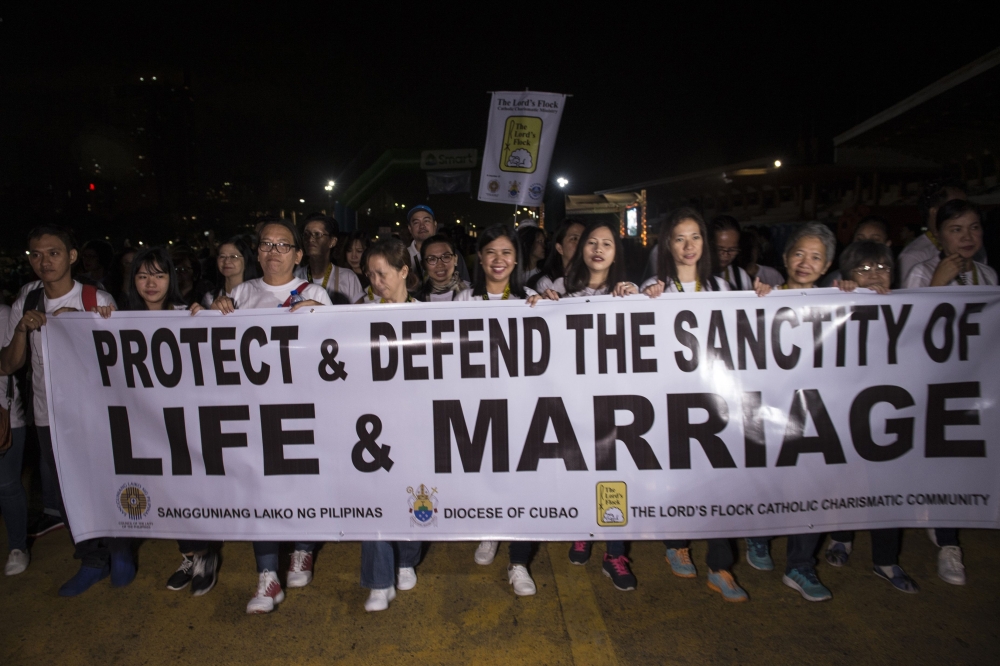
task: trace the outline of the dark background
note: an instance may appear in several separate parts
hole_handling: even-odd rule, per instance
[[[997,46],[991,3],[955,3],[933,9],[846,5],[734,5],[690,8],[613,5],[591,12],[561,3],[557,8],[523,4],[484,9],[475,3],[434,11],[422,4],[406,10],[390,4],[359,12],[340,2],[321,10],[287,7],[210,6],[108,7],[38,5],[4,12],[0,26],[0,211],[5,221],[5,248],[21,249],[22,230],[53,215],[69,221],[85,236],[105,232],[120,240],[141,230],[154,242],[215,226],[238,227],[251,213],[300,205],[305,213],[330,204],[322,185],[335,178],[340,192],[385,149],[483,148],[490,91],[527,89],[569,93],[550,176],[570,178],[568,192],[579,193],[772,154],[788,163],[830,161],[832,137]],[[460,194],[438,204],[483,222],[510,213]],[[428,198],[420,178],[401,178],[383,198],[415,203]]]

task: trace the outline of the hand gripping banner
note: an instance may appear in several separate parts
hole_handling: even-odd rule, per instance
[[[291,313],[283,310],[189,313],[117,312],[108,320],[82,313],[53,316],[43,330],[49,407],[59,476],[74,535],[267,540],[659,539],[765,535],[889,527],[999,527],[1000,466],[995,448],[1000,430],[1000,347],[1000,289],[936,288],[880,296],[819,289],[757,297],[748,292],[572,299],[530,306],[517,301],[322,307]]]

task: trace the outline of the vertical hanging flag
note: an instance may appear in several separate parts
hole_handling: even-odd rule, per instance
[[[540,205],[544,196],[551,159],[566,97],[563,93],[524,92],[493,92],[485,147],[483,155],[478,199],[483,201],[532,206]]]

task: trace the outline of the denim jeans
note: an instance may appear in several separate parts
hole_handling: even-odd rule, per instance
[[[83,567],[103,568],[109,565],[112,552],[131,557],[131,549],[134,539],[119,537],[103,537],[78,541],[74,538],[74,558],[80,560]],[[43,499],[46,505],[46,513],[50,508],[46,496],[51,489],[54,493],[53,497],[57,500],[56,504],[57,514],[63,518],[72,538],[72,526],[69,521],[59,487],[58,477],[56,472],[50,427],[39,426],[36,428],[39,441],[43,470],[47,459],[51,467],[53,488],[46,489],[43,475]]]
[[[897,528],[870,530],[872,545],[872,558],[874,566],[890,566],[898,564],[902,530]],[[852,530],[830,533],[831,539],[843,543],[853,542],[855,534]]]
[[[364,541],[362,545],[361,572],[361,586],[370,589],[384,589],[395,586],[397,568],[412,568],[419,562],[423,542],[417,541]]]
[[[27,497],[21,478],[26,432],[25,427],[12,428],[12,446],[4,453],[0,454],[0,508],[6,527],[9,550],[27,551]]]
[[[253,542],[252,544],[258,573],[265,571],[277,572],[279,564],[279,542]],[[294,550],[299,550],[311,553],[315,551],[316,542],[294,542]]]
[[[200,541],[190,540],[177,540],[179,550],[182,554],[199,553],[207,551],[218,545],[217,542]]]
[[[56,470],[53,453],[50,428],[46,426],[36,426],[36,432],[40,448],[39,470],[41,482],[43,513],[59,518],[66,519],[61,507],[63,506],[60,487]]]

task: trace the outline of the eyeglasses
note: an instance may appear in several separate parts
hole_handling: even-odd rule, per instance
[[[424,259],[428,267],[433,267],[437,265],[439,261],[443,262],[445,265],[450,264],[455,259],[456,255],[452,253],[446,253],[439,256],[431,255],[427,255]]]
[[[730,256],[734,256],[740,253],[740,248],[725,248],[719,247],[717,249],[718,253],[723,255]]]
[[[233,255],[218,255],[218,261],[221,262],[231,261],[235,262],[243,259],[242,255],[235,254]]]
[[[261,241],[258,246],[258,250],[261,252],[268,253],[275,251],[279,254],[286,254],[296,247],[294,244],[283,243],[283,242],[276,243],[265,241]]]
[[[852,272],[865,275],[870,274],[889,274],[891,271],[891,267],[880,263],[874,265],[868,264],[864,264],[855,268]]]
[[[184,274],[191,273],[193,272],[193,268],[180,266],[175,268],[177,274]]]
[[[323,232],[308,232],[303,234],[303,238],[307,240],[314,240],[318,241],[326,237],[330,236],[330,234]]]

